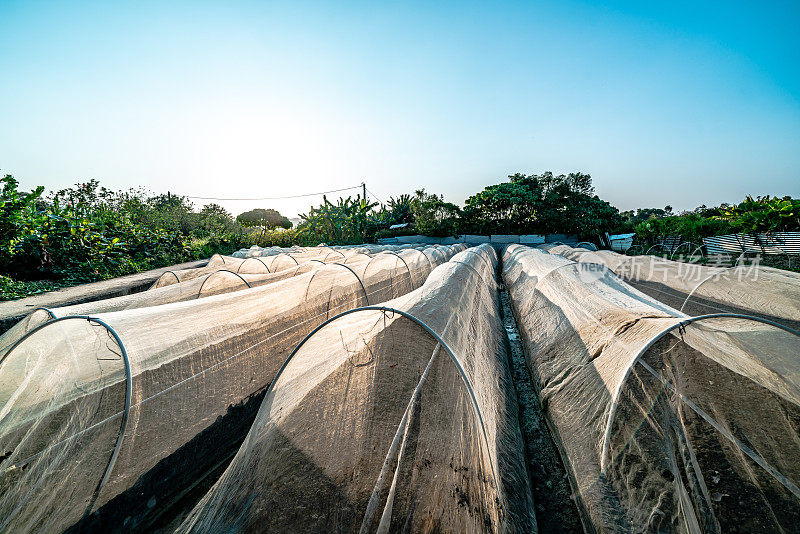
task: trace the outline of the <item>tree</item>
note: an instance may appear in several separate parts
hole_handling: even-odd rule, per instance
[[[239,231],[241,231],[241,227],[237,228],[237,224],[229,212],[219,205],[213,203],[203,206],[199,214],[199,219],[197,227],[194,233],[198,237],[203,237],[218,236]]]
[[[364,199],[348,197],[339,199],[334,205],[323,195],[323,203],[318,207],[311,207],[309,213],[300,215],[302,221],[298,226],[298,235],[304,238],[307,243],[313,244],[324,242],[331,244],[338,243],[359,243],[365,241],[367,232],[370,212],[378,203],[367,204]]]
[[[262,235],[268,230],[274,229],[280,227],[286,229],[290,229],[293,225],[289,219],[273,209],[254,209],[238,215],[236,220],[244,227],[253,228],[260,228]]]
[[[408,194],[402,194],[397,197],[398,198],[390,197],[388,205],[390,224],[396,224],[413,223],[414,220],[412,196]]]
[[[537,181],[530,180],[524,175],[516,174],[509,177],[511,181],[485,187],[484,190],[466,199],[461,228],[466,232],[481,234],[501,233],[506,234],[523,232],[533,227],[535,223],[536,213],[540,206],[541,192]]]
[[[755,198],[749,195],[738,205],[721,208],[721,213],[714,218],[726,221],[733,227],[745,233],[767,233],[777,231],[800,230],[800,199],[794,199],[788,196],[782,198],[766,196]]]
[[[11,262],[11,258],[30,241],[39,241],[38,236],[39,227],[45,222],[45,214],[38,208],[37,203],[41,196],[44,188],[40,186],[28,193],[18,191],[18,181],[11,175],[6,174],[2,179],[2,190],[0,190],[0,263],[4,266]],[[34,246],[38,249],[40,244],[37,242]]]
[[[519,173],[509,176],[509,181],[487,187],[481,192],[467,199],[461,223],[462,230],[486,234],[499,233],[556,233],[575,234],[590,239],[603,232],[615,230],[623,221],[615,208],[595,195],[590,175],[578,172],[565,175],[554,175],[551,171],[539,175],[527,175]]]
[[[427,193],[424,188],[416,191],[411,201],[411,207],[414,218],[415,229],[421,234],[431,236],[443,237],[455,235],[457,230],[457,223],[462,211],[454,204],[445,202],[443,196]]]

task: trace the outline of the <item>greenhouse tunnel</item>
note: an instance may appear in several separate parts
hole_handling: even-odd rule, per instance
[[[269,284],[187,301],[78,316],[57,317],[28,331],[0,361],[0,531],[60,532],[66,529],[105,531],[126,517],[125,529],[143,529],[202,474],[230,458],[248,431],[264,393],[287,355],[312,329],[330,317],[348,309],[395,298],[417,287],[430,271],[428,263],[406,264],[396,256],[380,255],[350,266],[317,264],[309,271]],[[440,263],[455,254],[455,247],[444,250]]]
[[[272,283],[317,269],[324,263],[310,261],[275,273],[261,275],[241,274],[222,268],[216,268],[208,273],[188,280],[184,282],[157,287],[142,292],[96,301],[50,309],[37,309],[0,336],[0,358],[16,342],[29,331],[55,317],[62,317],[70,315],[88,315],[163,305],[169,303],[186,301],[260,286]]]
[[[730,314],[690,317],[633,288],[600,264],[592,267],[534,249],[511,244],[505,251],[503,272],[531,372],[546,410],[547,420],[569,472],[587,531],[756,532],[794,531],[800,522],[800,377],[797,361],[800,339],[792,330],[762,318]]]
[[[603,264],[639,290],[691,316],[719,313],[736,313],[752,315],[778,322],[800,332],[800,274],[770,267],[737,264],[732,267],[719,267],[681,262],[655,256],[626,256],[610,251],[593,251],[561,245],[549,248],[548,252],[561,255],[578,262]]]
[[[342,532],[436,531],[457,532],[537,531],[532,500],[523,454],[514,386],[511,382],[495,278],[497,256],[491,246],[483,245],[479,249],[462,252],[436,268],[422,287],[400,298],[336,315],[312,332],[293,352],[270,387],[247,438],[222,477],[182,523],[179,532],[337,531]]]

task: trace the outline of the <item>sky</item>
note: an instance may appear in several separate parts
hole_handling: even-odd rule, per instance
[[[366,184],[372,199],[382,200],[423,187],[456,203],[515,172],[591,173],[598,195],[622,210],[670,205],[679,210],[742,200],[745,195],[800,195],[800,2],[785,2],[485,2],[134,2],[0,2],[0,172],[15,175],[24,190],[39,185],[56,190],[93,177],[112,190],[140,186],[154,192],[229,199],[251,199],[312,193]],[[272,207],[291,217],[320,202],[319,196],[280,200],[216,200],[235,214],[256,207]],[[194,198],[197,207],[212,201]]]

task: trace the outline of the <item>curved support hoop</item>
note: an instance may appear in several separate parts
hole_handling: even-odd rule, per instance
[[[340,258],[346,258],[346,256],[339,250],[335,249],[331,249],[331,253],[330,251],[326,256],[326,260],[328,255],[335,253],[339,254]]]
[[[177,282],[177,283],[181,283],[181,281],[177,274],[173,271],[172,270],[168,270],[163,273],[162,274],[159,278],[160,279],[163,275],[168,273],[172,274],[175,278]],[[158,281],[157,279],[156,282]]]
[[[704,255],[703,250],[703,245],[699,245],[690,253],[690,257],[692,257],[696,254],[694,253],[700,252],[700,255],[701,259]]]
[[[406,249],[402,252],[409,251],[414,251],[420,254],[425,258],[428,263],[431,272],[435,267],[429,256],[427,255],[421,250],[417,249],[409,248],[410,249]]]
[[[413,284],[413,276],[412,276],[410,268],[405,260],[398,254],[396,252],[387,250],[388,251],[382,251],[378,254],[375,256],[382,254],[388,254],[393,255],[399,258],[403,263],[406,267],[409,277],[412,281]]]
[[[695,246],[695,250],[699,248],[696,244],[690,241],[685,241],[673,249],[670,253],[670,257],[674,257],[682,248],[686,247],[687,251],[694,250],[690,247]]]
[[[664,248],[663,244],[659,243],[657,243],[653,245],[645,251],[644,255],[650,255],[650,253],[653,249],[657,247],[661,247],[662,253]]]
[[[282,254],[276,255],[276,260],[279,255],[285,255],[289,257],[294,261],[295,261],[296,265],[299,265],[299,262],[291,254],[283,253]],[[271,263],[274,263],[274,259],[273,262]]]
[[[322,328],[344,316],[354,313],[365,311],[379,311],[385,314],[389,312],[400,315],[419,325],[426,331],[446,350],[457,369],[471,397],[474,409],[478,418],[488,455],[490,450],[488,436],[483,418],[472,386],[464,370],[451,349],[435,331],[423,321],[412,315],[396,308],[383,306],[367,306],[347,310],[328,319],[308,333],[292,351],[283,363],[266,391],[265,399],[269,396],[282,373],[296,354],[305,343]],[[494,469],[494,464],[490,462],[493,477],[497,488],[501,488]]]
[[[742,267],[748,267],[743,264],[739,264],[738,259],[736,264],[730,267],[722,268],[718,271],[709,275],[698,283],[690,292],[685,299],[681,306],[679,310],[682,312],[685,306],[686,306],[690,299],[696,291],[702,284],[728,270],[735,270]],[[738,280],[741,281],[741,278]]]
[[[368,294],[363,283],[360,278],[353,269],[346,265],[345,264],[333,262],[334,263],[325,263],[325,265],[335,265],[343,267],[349,271],[355,276],[359,283],[362,289],[366,303],[369,305],[369,299]],[[312,282],[315,276],[319,273],[321,269],[319,269],[314,271],[308,284],[306,289],[306,293],[305,297],[308,298],[308,292]]]
[[[609,453],[612,423],[616,413],[622,389],[635,365],[654,344],[673,330],[677,328],[682,328],[692,323],[703,320],[717,318],[734,318],[751,320],[779,328],[800,338],[800,332],[777,322],[751,315],[731,313],[717,313],[685,318],[674,318],[678,321],[666,327],[650,339],[638,352],[625,371],[613,394],[602,445],[601,454],[601,473],[606,470]]]
[[[353,269],[342,263],[334,262],[326,265],[337,265],[345,268],[353,274],[359,282],[360,285],[364,294],[365,300],[368,306],[369,304],[369,297],[364,285],[362,281],[358,275],[357,275]]]
[[[585,248],[588,250],[593,251],[597,251],[598,247],[592,243],[590,242],[581,242],[577,243],[576,248]],[[581,247],[581,245],[589,245],[589,247]]]
[[[0,368],[12,351],[25,340],[43,328],[58,322],[74,319],[85,320],[98,324],[106,329],[111,335],[119,347],[124,366],[126,386],[124,408],[122,415],[118,437],[114,449],[107,465],[103,476],[99,482],[88,505],[84,515],[90,511],[97,499],[100,491],[109,479],[115,463],[119,454],[126,430],[129,412],[132,402],[132,371],[129,357],[126,349],[119,335],[111,326],[101,319],[85,315],[69,315],[61,317],[56,317],[34,328],[13,344],[0,360]]]
[[[711,274],[706,277],[696,284],[696,285],[687,295],[679,310],[679,311],[683,312],[684,308],[688,303],[690,299],[701,285],[707,281],[715,277],[720,275],[725,269],[719,271]]]
[[[261,263],[265,268],[267,271],[267,273],[271,273],[271,272],[268,265],[260,258],[262,257],[250,257],[252,258],[247,258],[239,264],[236,273],[238,274],[243,265],[250,260],[254,260]],[[228,269],[224,269],[222,270],[226,270]],[[244,273],[247,274],[249,273]]]
[[[49,308],[45,307],[36,307],[31,313],[31,314],[36,312],[37,311],[41,310],[46,312],[50,315],[51,319],[55,319],[57,317],[55,313]]]
[[[269,266],[259,257],[255,257],[255,259],[262,263],[267,271],[267,273],[271,273]],[[240,267],[241,269],[241,265],[240,263]],[[242,263],[244,263],[243,261]]]
[[[362,252],[357,252],[345,258],[343,261],[345,264],[351,261],[355,262],[359,260],[365,258],[368,260],[374,257],[374,254]],[[318,260],[308,260],[311,261],[320,261]]]
[[[225,269],[220,270],[216,271],[207,277],[203,282],[200,287],[198,291],[197,298],[200,299],[205,285],[211,277],[218,273],[227,272],[234,275],[240,279],[246,284],[248,288],[252,287],[250,283],[242,277],[240,273],[232,271]]]

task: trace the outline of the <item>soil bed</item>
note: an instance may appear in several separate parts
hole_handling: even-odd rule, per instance
[[[507,292],[502,287],[500,291],[503,320],[510,348],[509,355],[511,372],[519,404],[519,416],[521,431],[525,446],[525,459],[535,505],[537,522],[540,533],[584,532],[573,497],[568,477],[545,421],[543,412],[527,366],[516,323],[513,316]]]

